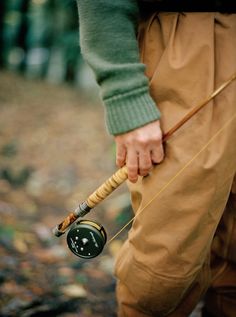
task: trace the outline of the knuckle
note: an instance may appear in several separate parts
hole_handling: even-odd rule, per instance
[[[128,171],[128,177],[131,182],[136,182],[138,175],[138,166],[135,164],[130,164],[132,165],[127,165]]]
[[[148,141],[149,137],[147,135],[139,133],[139,134],[136,135],[134,139],[133,137],[133,141],[132,139],[133,143],[135,143],[137,145],[145,145]]]
[[[160,135],[156,136],[154,139],[153,137],[153,142],[157,144],[158,145],[162,144],[162,137],[163,136]]]
[[[135,175],[137,171],[138,167],[137,165],[133,164],[131,165],[127,165],[128,169],[130,175]]]
[[[153,133],[153,137],[155,140],[162,141],[162,134],[161,130],[157,130],[157,132],[156,130],[154,135]]]
[[[129,180],[136,182],[135,181],[137,180],[138,176],[138,171],[134,172],[136,173],[132,173],[128,172],[128,176]]]
[[[139,145],[142,145],[140,146],[145,147],[148,143],[148,139],[143,137],[140,137],[138,140]]]
[[[122,162],[124,160],[124,156],[122,155],[117,155],[116,158],[117,163],[118,162]]]
[[[164,151],[162,147],[158,148],[160,149],[156,149],[153,151],[152,152],[151,158],[153,163],[159,163],[163,161],[164,157]]]
[[[144,176],[148,174],[152,167],[152,163],[150,162],[151,163],[142,164],[144,165],[140,166],[139,173],[140,175]]]
[[[116,164],[119,166],[122,166],[125,162],[123,158],[120,157],[119,159],[117,156],[116,160]]]
[[[151,162],[152,161],[145,163],[142,164],[140,168],[143,170],[147,170],[151,169],[152,165]]]
[[[122,167],[124,163],[122,162],[124,161],[120,161],[116,160],[116,164],[118,167]]]
[[[164,154],[160,154],[156,159],[157,163],[158,163],[162,162],[164,158]]]
[[[149,171],[150,170],[140,170],[139,175],[144,176],[148,175]]]

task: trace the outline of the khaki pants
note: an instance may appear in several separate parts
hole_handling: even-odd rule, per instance
[[[236,113],[236,83],[234,82],[220,94],[171,137],[165,146],[165,159],[163,163],[155,167],[149,176],[139,180],[137,184],[129,184],[134,212],[139,214],[134,221],[127,240],[124,244],[116,261],[115,273],[118,279],[117,294],[120,317],[170,316],[177,317],[188,316],[208,289],[206,300],[207,309],[217,317],[236,317],[236,209],[233,192],[230,194],[236,170],[236,119],[220,130]],[[162,128],[165,133],[196,105],[207,98],[220,84],[228,79],[236,70],[236,14],[205,13],[158,13],[140,26],[140,43],[142,60],[147,66],[147,75],[150,79],[150,91],[162,113]],[[212,270],[210,270],[210,255],[211,247],[214,254],[211,258]],[[216,138],[210,139],[220,131]]]

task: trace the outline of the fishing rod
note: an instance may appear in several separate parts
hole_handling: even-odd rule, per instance
[[[119,169],[99,187],[84,201],[59,224],[53,229],[53,234],[58,237],[64,234],[69,229],[67,236],[67,243],[69,248],[76,256],[87,259],[93,258],[97,256],[102,252],[107,240],[107,235],[104,227],[95,221],[87,220],[77,220],[83,217],[88,213],[113,192],[118,187],[128,179],[128,171],[126,166],[124,166]],[[206,105],[223,90],[234,80],[236,79],[236,72],[225,82],[219,87],[205,100],[196,106],[166,133],[163,136],[163,142],[165,142],[181,127],[191,118]]]

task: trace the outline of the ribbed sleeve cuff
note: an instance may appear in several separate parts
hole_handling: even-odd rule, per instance
[[[160,119],[160,112],[157,107],[155,103],[151,97],[147,88],[145,86],[134,91],[127,93],[115,96],[104,100],[104,104],[106,109],[106,122],[109,133],[114,135],[121,134],[142,126],[150,122]]]

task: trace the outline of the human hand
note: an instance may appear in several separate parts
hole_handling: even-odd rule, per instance
[[[138,175],[145,176],[149,173],[154,163],[159,163],[163,160],[164,156],[164,152],[162,142],[162,132],[160,126],[160,121],[158,120],[126,133],[115,136],[116,148],[116,164],[120,167],[126,164],[128,171],[128,178],[131,182],[135,183],[138,179]]]

